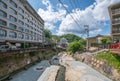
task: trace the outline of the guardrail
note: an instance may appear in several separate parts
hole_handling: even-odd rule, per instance
[[[49,49],[53,49],[50,47],[46,47],[44,48],[29,48],[16,50],[9,50],[5,52],[0,52],[0,56],[2,54],[6,55],[7,54],[12,54],[21,53],[19,54],[31,52],[44,50]]]

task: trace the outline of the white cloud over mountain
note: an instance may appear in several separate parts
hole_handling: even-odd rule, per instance
[[[57,6],[57,10],[54,10],[54,7],[51,5],[50,0],[42,0],[42,3],[48,8],[45,10],[40,8],[38,11],[38,14],[44,19],[46,23],[45,24],[45,28],[52,30],[56,27],[55,24],[60,21],[61,22],[59,26],[58,30],[56,30],[58,35],[69,33],[72,33],[77,35],[81,35],[83,33],[84,29],[84,25],[89,25],[90,33],[91,34],[97,34],[101,32],[102,31],[101,26],[102,28],[105,24],[105,21],[109,21],[108,6],[115,3],[120,2],[120,0],[97,0],[91,5],[86,8],[84,9],[86,10],[74,9],[73,8],[72,13],[68,14],[67,14],[65,9],[62,8],[62,5],[58,4],[55,6]],[[77,21],[79,25],[77,25],[75,21]],[[71,16],[71,14],[74,18],[74,21]],[[68,7],[67,5],[64,6]]]

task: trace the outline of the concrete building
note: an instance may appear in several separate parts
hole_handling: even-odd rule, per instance
[[[89,48],[90,51],[93,47],[93,50],[95,48],[99,48],[97,47],[102,48],[103,48],[103,44],[102,44],[101,40],[103,37],[111,39],[111,37],[110,36],[98,35],[94,37],[91,37],[87,38],[87,43],[88,41],[87,48]]]
[[[113,42],[119,42],[120,40],[120,3],[116,3],[116,4],[111,5],[108,7],[109,11],[109,13],[111,21],[111,34]]]
[[[59,47],[65,49],[66,49],[69,44],[67,39],[65,38],[61,38],[59,42],[57,43],[57,47]]]
[[[44,31],[43,33],[44,27],[44,21],[31,6],[28,2],[27,0],[0,0],[0,44],[7,44],[5,43],[9,44],[24,43],[29,43],[33,44],[38,43],[36,44],[40,43],[43,43],[44,41]]]

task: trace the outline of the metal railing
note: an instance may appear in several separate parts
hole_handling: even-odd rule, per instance
[[[2,54],[6,54],[4,55],[9,54],[15,54],[20,53],[18,54],[31,52],[38,51],[39,51],[47,49],[51,49],[53,47],[48,46],[47,47],[43,47],[33,48],[19,49],[15,50],[8,50],[4,52],[0,52],[0,56]]]

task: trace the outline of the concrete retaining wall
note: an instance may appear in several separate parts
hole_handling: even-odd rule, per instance
[[[57,74],[58,71],[60,67],[58,66],[53,65],[51,66],[44,71],[42,75],[41,75],[37,81],[55,81]]]

